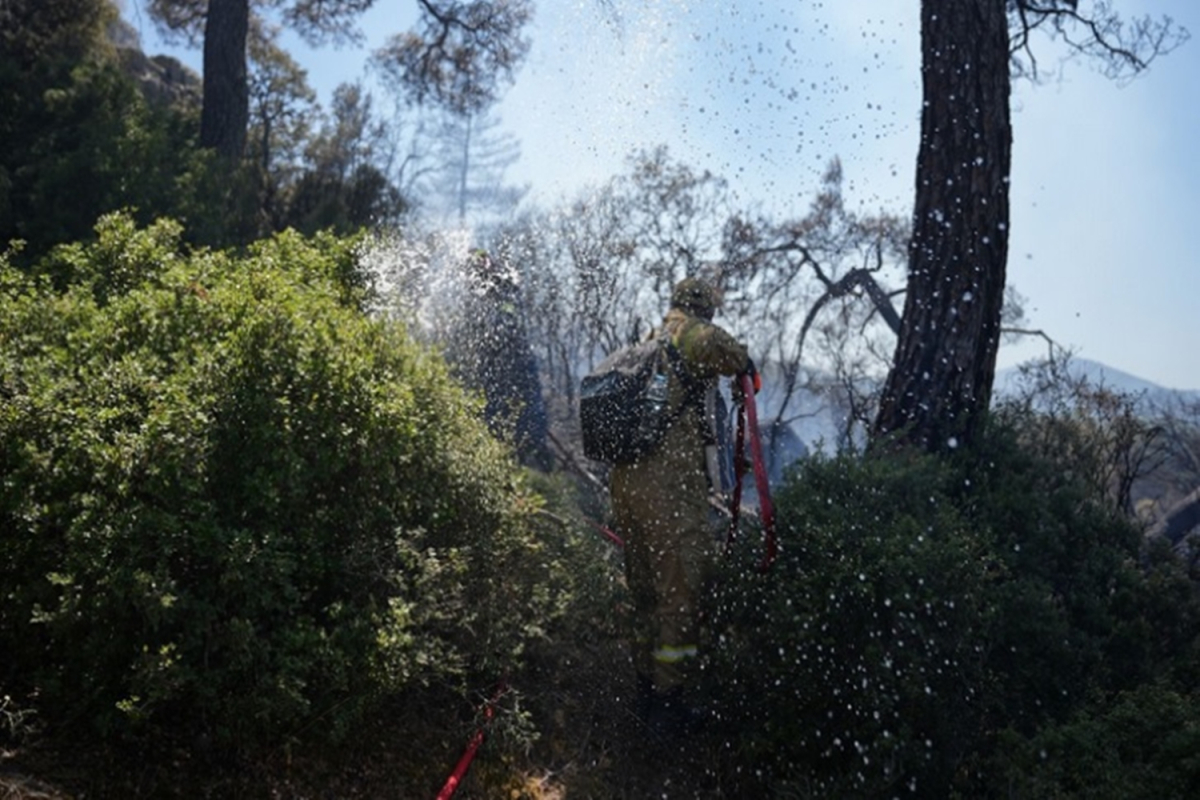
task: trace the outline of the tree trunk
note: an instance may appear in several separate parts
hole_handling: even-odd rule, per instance
[[[467,201],[468,180],[471,163],[471,143],[473,128],[473,115],[467,115],[464,120],[464,134],[461,155],[461,167],[459,173],[458,198],[458,222],[460,226],[465,225]]]
[[[209,0],[205,26],[203,57],[203,99],[200,141],[202,147],[211,148],[226,159],[235,160],[241,157],[245,145],[249,115],[249,96],[247,70],[247,40],[249,21],[249,0]]]
[[[893,363],[886,382],[875,427],[875,438],[893,435],[901,441],[935,452],[970,442],[988,407],[994,377],[1006,267],[1009,214],[1008,196],[1011,152],[1009,45],[1005,0],[922,0],[922,51],[923,105],[907,295]]]

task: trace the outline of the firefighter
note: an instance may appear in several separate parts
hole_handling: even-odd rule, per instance
[[[632,463],[615,465],[609,478],[614,520],[625,541],[625,568],[635,613],[634,662],[638,680],[638,713],[647,723],[667,734],[684,731],[697,721],[684,692],[693,682],[698,650],[698,614],[701,589],[716,554],[717,542],[710,521],[708,497],[712,486],[706,453],[716,443],[713,410],[719,377],[751,373],[758,380],[745,346],[711,321],[720,301],[716,289],[702,279],[686,278],[673,287],[670,308],[660,328],[651,336],[669,336],[680,353],[683,373],[669,383],[669,404],[678,410],[659,447]]]
[[[544,471],[551,468],[550,454],[546,446],[547,418],[536,359],[529,344],[518,274],[513,266],[494,259],[483,249],[473,251],[469,264],[473,290],[465,303],[463,334],[454,353],[466,383],[483,392],[485,400],[484,416],[490,429],[498,436],[512,439],[521,464]]]

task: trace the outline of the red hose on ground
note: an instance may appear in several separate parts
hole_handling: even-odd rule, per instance
[[[435,800],[449,800],[457,789],[484,740],[486,727],[480,727],[472,737],[450,776],[437,796]],[[503,684],[485,707],[485,719],[484,726],[492,719],[494,712],[494,704],[504,690]]]

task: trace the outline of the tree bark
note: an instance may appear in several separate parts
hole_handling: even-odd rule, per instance
[[[249,116],[249,95],[247,71],[247,41],[249,22],[249,0],[209,0],[205,25],[203,55],[203,99],[200,141],[202,147],[211,148],[226,159],[235,160],[241,157],[245,146]]]
[[[1009,45],[1005,0],[922,0],[922,56],[923,102],[907,295],[893,363],[886,382],[874,430],[876,440],[890,436],[933,452],[969,443],[988,408],[994,377],[1007,258],[1011,148]]]

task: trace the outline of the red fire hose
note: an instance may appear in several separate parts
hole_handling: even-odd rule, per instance
[[[618,547],[624,547],[625,542],[622,538],[606,526],[588,519],[587,522]]]
[[[500,685],[492,699],[487,704],[484,710],[484,724],[475,733],[472,737],[450,776],[437,796],[435,800],[449,800],[457,789],[484,740],[486,726],[491,720],[494,714],[494,705],[504,690],[504,684]]]
[[[764,534],[765,552],[760,565],[760,571],[767,572],[777,556],[777,543],[775,530],[773,505],[771,501],[766,467],[758,427],[753,378],[748,374],[739,375],[744,402],[739,406],[734,458],[736,478],[730,511],[731,519],[728,543],[732,545],[737,533],[743,478],[741,471],[745,456],[745,440],[749,437],[755,483],[759,495],[760,513]]]

